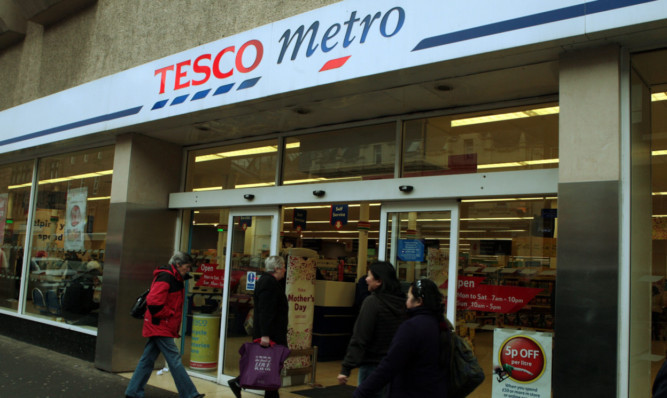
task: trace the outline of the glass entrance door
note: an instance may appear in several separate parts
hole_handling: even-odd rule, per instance
[[[247,209],[233,210],[229,212],[228,226],[229,232],[227,236],[224,280],[225,292],[222,305],[222,327],[223,327],[219,362],[223,364],[219,368],[218,382],[222,383],[239,374],[239,358],[238,349],[243,343],[252,341],[253,292],[255,279],[261,272],[265,258],[269,256],[278,254],[279,221],[279,212],[277,207],[264,209]]]
[[[379,259],[391,262],[397,269],[399,280],[406,285],[418,279],[429,278],[437,284],[447,299],[447,317],[451,320],[455,320],[457,267],[459,214],[457,202],[423,202],[400,204],[383,204],[381,214]],[[453,293],[449,298],[448,291]]]

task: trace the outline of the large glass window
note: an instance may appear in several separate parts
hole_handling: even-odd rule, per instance
[[[242,144],[223,146],[193,151],[189,153],[186,191],[197,191],[229,189],[275,185],[278,147],[277,139]]]
[[[40,159],[38,170],[38,185],[34,211],[30,253],[30,275],[28,287],[29,301],[24,311],[76,325],[96,327],[103,277],[105,246],[113,168],[114,147],[104,147]]]
[[[26,234],[26,227],[33,170],[33,161],[29,161],[0,167],[0,241],[1,245],[0,256],[0,307],[8,309],[17,310],[22,275],[23,257]]]
[[[395,123],[387,123],[375,125],[359,127],[287,138],[283,167],[283,185],[323,182],[390,178],[394,178],[394,166],[396,158]]]
[[[542,104],[521,107],[412,120],[405,123],[402,173],[403,177],[533,169],[558,167],[558,104]]]
[[[493,199],[463,200],[460,207],[459,272],[457,299],[457,332],[472,343],[479,361],[484,366],[486,375],[493,375],[493,365],[498,363],[497,358],[493,358],[493,331],[497,328],[553,332],[555,323],[554,312],[555,304],[554,299],[557,263],[557,197],[518,197]],[[495,377],[487,377],[483,384],[470,397],[489,397]]]

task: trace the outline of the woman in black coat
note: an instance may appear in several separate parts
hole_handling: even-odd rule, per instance
[[[387,355],[372,374],[355,390],[354,397],[359,398],[371,397],[389,383],[388,398],[414,398],[447,397],[447,390],[446,371],[439,366],[440,340],[440,323],[444,321],[444,312],[443,297],[435,283],[427,279],[421,279],[410,286],[406,303],[409,319],[402,323],[393,339]]]

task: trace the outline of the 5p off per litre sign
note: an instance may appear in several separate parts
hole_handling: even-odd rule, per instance
[[[549,333],[510,329],[499,329],[494,330],[494,375],[492,393],[492,398],[551,398],[551,378],[552,344],[553,335]]]

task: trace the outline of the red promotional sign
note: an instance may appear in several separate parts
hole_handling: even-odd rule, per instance
[[[471,310],[502,313],[510,313],[517,312],[530,302],[537,295],[544,289],[510,286],[488,285],[480,283],[487,279],[484,277],[467,277],[461,276],[458,278],[457,299],[457,308],[464,310]]]
[[[500,364],[508,373],[513,380],[525,383],[535,380],[542,376],[546,366],[545,355],[543,348],[537,341],[527,336],[514,336],[504,342],[499,353]]]
[[[223,288],[224,284],[224,270],[216,269],[217,265],[213,264],[201,264],[197,270],[197,272],[203,273],[194,286],[201,286],[219,288]]]

